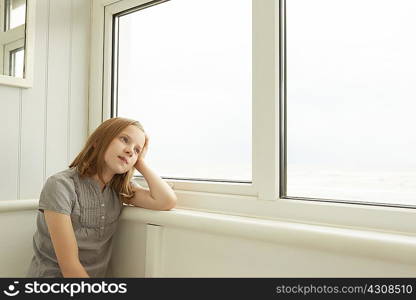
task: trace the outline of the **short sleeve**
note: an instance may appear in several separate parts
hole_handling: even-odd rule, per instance
[[[39,200],[39,210],[50,210],[68,215],[70,215],[76,198],[75,188],[72,180],[65,178],[58,178],[53,176],[48,178],[41,192]]]

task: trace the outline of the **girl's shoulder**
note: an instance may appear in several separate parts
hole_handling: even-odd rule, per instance
[[[61,183],[70,188],[74,188],[74,178],[77,174],[77,171],[74,169],[68,169],[61,171],[51,175],[47,179],[44,185],[44,189],[52,186],[56,186],[57,183]]]
[[[78,171],[74,168],[70,168],[63,170],[53,174],[48,177],[49,178],[55,178],[53,179],[60,178],[72,178],[77,175]]]
[[[73,175],[73,170],[68,169],[54,174],[48,177],[44,185],[40,194],[39,201],[39,210],[52,210],[61,213],[69,215],[71,214],[75,201],[77,197],[74,184]]]
[[[74,168],[70,168],[63,170],[56,173],[50,176],[57,176],[55,177],[64,176],[69,177],[74,176],[77,172],[78,171]]]

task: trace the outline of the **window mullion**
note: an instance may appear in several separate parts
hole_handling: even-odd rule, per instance
[[[279,0],[271,1],[253,1],[253,96],[252,106],[253,111],[253,184],[257,187],[259,200],[275,200],[279,198],[279,96],[278,49],[279,45],[278,38],[278,24]]]
[[[4,19],[5,21],[5,0],[0,0],[0,32],[3,32],[5,28]]]

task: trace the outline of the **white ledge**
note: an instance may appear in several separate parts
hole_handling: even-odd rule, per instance
[[[1,200],[0,203],[0,212],[23,211],[28,210],[37,210],[38,206],[38,199],[23,199],[21,200]]]
[[[156,211],[135,207],[125,207],[122,219],[163,226],[184,228],[184,229],[258,240],[284,245],[328,251],[334,253],[362,256],[378,260],[387,260],[405,264],[411,264],[416,266],[416,237],[397,233],[352,229],[348,228],[263,219],[180,209],[175,209],[168,211]]]
[[[367,257],[376,260],[386,260],[416,266],[416,236],[389,232],[362,230],[340,227],[300,223],[285,221],[256,218],[182,209],[173,209],[169,211],[157,211],[129,206],[124,209],[121,219],[156,225],[181,228],[189,230],[198,231],[264,241],[276,244],[321,250],[333,253]],[[16,200],[0,201],[0,212],[37,210],[38,204],[38,199],[28,199],[26,200]]]

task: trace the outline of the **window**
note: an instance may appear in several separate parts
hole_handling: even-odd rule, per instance
[[[162,161],[155,170],[169,183],[173,184],[178,197],[178,204],[180,208],[213,211],[223,213],[319,224],[329,224],[379,230],[392,230],[414,234],[414,208],[403,204],[396,208],[391,202],[376,208],[381,202],[366,202],[362,199],[329,197],[315,198],[313,194],[302,193],[294,183],[293,171],[301,149],[307,141],[301,134],[307,125],[316,126],[303,120],[301,100],[309,104],[305,98],[295,98],[296,75],[302,89],[302,74],[298,69],[304,67],[309,80],[311,71],[307,65],[296,64],[294,57],[303,58],[295,51],[300,51],[294,43],[296,39],[300,40],[303,48],[319,47],[312,34],[305,47],[304,36],[292,33],[294,20],[304,28],[313,23],[310,19],[292,16],[296,2],[302,11],[307,11],[305,2],[278,0],[253,1],[251,3],[251,121],[251,173],[251,182],[229,176],[218,176],[216,172],[201,176],[178,172],[173,168],[166,170]],[[150,13],[159,15],[173,3],[186,3],[181,1],[115,0],[97,0],[92,3],[93,7],[91,53],[89,118],[89,132],[93,131],[103,120],[121,114],[140,119],[157,140],[170,143],[173,138],[154,135],[157,130],[151,127],[153,120],[145,121],[139,114],[135,115],[120,102],[124,94],[137,98],[138,104],[143,96],[151,97],[153,92],[143,93],[160,80],[161,85],[169,86],[162,73],[159,78],[153,72],[161,72],[159,62],[172,55],[170,47],[180,48],[181,43],[162,43],[153,36],[153,41],[140,27],[134,38],[142,42],[142,47],[128,53],[127,43],[133,39],[123,39],[120,30],[128,34],[128,24],[136,21],[123,19],[134,14],[149,19]],[[144,41],[160,46],[155,51],[161,59],[152,61],[152,54]],[[128,54],[133,62],[140,63],[139,67],[129,69],[123,59]],[[176,97],[175,104],[168,103],[166,107],[173,111],[184,105]],[[166,28],[175,26],[169,16],[159,22]],[[129,83],[129,79],[127,69],[141,79]],[[165,160],[171,159],[160,152],[153,157]],[[185,12],[196,15],[197,7],[191,10],[192,2]],[[151,109],[153,103],[140,103],[143,109]],[[138,74],[144,69],[154,81]],[[155,33],[159,24],[154,24],[148,31]],[[153,139],[152,151],[159,147]],[[142,86],[146,83],[144,88],[135,90],[132,86]],[[174,125],[165,121],[164,126],[170,128]],[[172,148],[173,156],[181,152]],[[326,68],[321,57],[317,60]],[[310,178],[317,178],[317,174],[312,173]],[[215,3],[208,0],[197,0],[203,2]],[[237,106],[235,111],[245,111]],[[223,4],[215,6],[219,11]],[[160,97],[161,93],[158,89],[155,93]],[[180,77],[171,79],[179,82]],[[308,10],[318,16],[315,10]],[[135,178],[144,183],[143,178]],[[150,67],[145,64],[154,66],[154,71]],[[213,47],[214,42],[206,46]],[[310,187],[317,186],[309,182]],[[294,124],[301,124],[295,129]],[[238,15],[233,11],[230,15]]]
[[[20,78],[24,77],[25,33],[26,29],[25,23],[26,17],[26,0],[0,0],[0,59],[0,75],[11,76]]]
[[[10,52],[10,63],[11,61],[10,67],[10,71],[9,71],[11,76],[23,78],[24,68],[24,49],[23,47],[17,49]]]
[[[390,205],[416,205],[416,135],[413,129],[416,125],[414,117],[416,92],[414,88],[416,81],[416,43],[411,36],[416,24],[413,14],[416,9],[416,3],[411,0],[403,0],[394,2],[369,0],[340,1],[322,0],[315,1],[301,0],[291,0],[286,3],[287,80],[287,196],[379,203]]]
[[[176,0],[138,7],[115,15],[114,26],[117,30],[113,41],[118,53],[113,75],[113,116],[127,117],[139,120],[152,136],[152,150],[148,152],[147,160],[166,178],[173,178],[212,181],[251,182],[251,103],[252,99],[251,82],[251,0]]]
[[[5,27],[4,31],[6,31],[17,27],[21,25],[25,24],[26,12],[26,0],[5,0]]]

